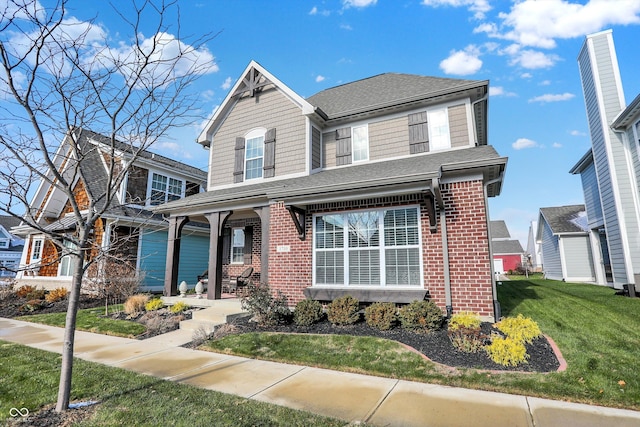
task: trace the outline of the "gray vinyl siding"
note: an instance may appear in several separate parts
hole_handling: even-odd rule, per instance
[[[604,224],[600,197],[594,162],[592,162],[580,173],[581,177],[587,215],[589,228],[591,229],[599,227]]]
[[[574,280],[595,281],[595,273],[593,264],[592,253],[588,236],[561,236],[566,266],[567,277],[564,279],[568,281]]]
[[[600,186],[600,196],[602,205],[615,285],[620,288],[623,283],[628,283],[624,259],[623,245],[612,182],[610,167],[606,145],[605,132],[611,132],[608,128],[604,128],[600,114],[604,114],[606,122],[610,123],[620,111],[616,87],[607,36],[606,34],[598,37],[592,38],[595,52],[598,57],[598,64],[599,81],[596,83],[589,55],[588,43],[586,43],[578,59],[582,82],[588,121],[592,142],[592,148],[597,175]],[[605,111],[600,111],[596,84],[601,87]],[[616,113],[614,104],[618,104]],[[614,158],[618,157],[615,152]],[[614,141],[618,141],[617,136]]]
[[[554,280],[562,280],[563,278],[558,237],[553,234],[547,222],[543,220],[543,233],[541,246],[543,259],[544,259],[543,269],[545,274],[545,277]]]
[[[406,115],[401,117],[372,123],[369,124],[369,156],[370,160],[380,160],[400,156],[409,155],[410,150],[408,140],[408,119]]]
[[[317,169],[322,167],[322,159],[321,134],[318,128],[312,126],[311,131],[311,135],[312,157],[312,169]]]
[[[638,216],[635,210],[635,206],[633,196],[640,199],[640,161],[638,157],[638,142],[635,138],[632,125],[627,130],[627,140],[629,144],[629,157],[631,164],[632,176],[629,178],[635,182],[630,182],[630,187],[628,195],[628,209],[625,209],[625,216],[627,216],[627,233],[632,261],[633,269],[633,274],[640,274],[640,224],[638,224]],[[640,122],[635,125],[640,126]]]
[[[214,136],[211,151],[209,188],[216,186],[233,183],[234,150],[236,137],[242,137],[251,130],[259,127],[276,129],[275,156],[275,177],[291,174],[305,172],[306,168],[305,136],[306,128],[305,119],[299,107],[294,104],[284,95],[276,89],[268,89],[253,97],[246,96],[240,99],[226,118]]]
[[[459,105],[448,107],[448,113],[450,133],[451,148],[467,146],[470,144],[470,138],[469,131],[466,108],[465,104]]]

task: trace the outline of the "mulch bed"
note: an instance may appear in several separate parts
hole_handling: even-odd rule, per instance
[[[33,311],[19,310],[23,305],[28,302],[28,298],[20,298],[16,295],[12,294],[0,301],[0,317],[9,318],[18,318],[25,315],[66,312],[68,304],[68,298],[63,299],[54,303],[45,303],[40,309]],[[81,295],[79,299],[79,309],[93,308],[105,305],[104,304],[104,300],[94,298],[87,295]]]
[[[488,357],[487,353],[482,350],[476,353],[467,353],[459,351],[453,347],[445,329],[427,334],[419,334],[397,327],[387,331],[382,331],[372,328],[362,321],[353,325],[337,327],[333,325],[325,319],[309,327],[298,327],[294,324],[280,325],[269,328],[259,328],[256,323],[246,317],[235,320],[234,325],[238,328],[238,333],[251,332],[270,332],[324,334],[344,334],[358,336],[373,336],[397,341],[411,347],[434,362],[451,367],[498,371],[533,372],[552,372],[558,370],[560,363],[547,339],[543,337],[534,340],[532,344],[526,344],[527,351],[530,357],[527,363],[514,367],[506,367],[495,363]],[[488,335],[494,330],[491,323],[482,323],[482,332]]]

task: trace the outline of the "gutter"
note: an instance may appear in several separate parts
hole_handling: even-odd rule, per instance
[[[440,188],[440,177],[438,177],[433,179],[432,183],[436,200],[440,208],[439,212],[441,228],[442,247],[443,255],[443,267],[445,291],[446,314],[449,319],[453,313],[451,290],[451,280],[450,273],[448,239],[446,223],[446,215],[441,193]]]
[[[497,299],[497,291],[495,274],[493,262],[493,253],[492,240],[490,237],[490,218],[488,214],[488,195],[487,197],[488,186],[504,179],[504,170],[498,177],[483,184],[485,203],[487,232],[488,232],[489,259],[490,267],[494,314],[494,320],[497,321],[501,318],[501,307],[499,302]]]

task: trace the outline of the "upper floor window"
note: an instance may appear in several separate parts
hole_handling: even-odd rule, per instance
[[[264,144],[264,132],[261,134],[246,139],[245,148],[245,178],[246,180],[258,178],[263,178]],[[248,135],[250,136],[255,133],[252,132]]]
[[[353,162],[364,161],[369,159],[368,127],[367,125],[352,127],[352,142],[353,148],[352,152],[353,156]]]
[[[183,181],[156,173],[153,173],[152,178],[150,204],[154,206],[175,200],[180,199],[182,196]]]
[[[43,240],[41,239],[37,239],[33,241],[32,253],[31,258],[32,261],[38,261],[41,259],[42,255]]]
[[[448,109],[446,108],[441,108],[439,109],[430,110],[427,112],[428,116],[429,146],[431,151],[446,149],[451,147],[449,130]]]
[[[60,261],[59,270],[59,276],[72,276],[74,273],[77,258],[73,255],[69,254],[77,250],[77,246],[73,242],[65,241],[64,244],[64,250],[67,254],[62,257]]]

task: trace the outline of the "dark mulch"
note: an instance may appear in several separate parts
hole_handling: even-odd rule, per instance
[[[28,298],[19,298],[16,294],[12,294],[5,297],[0,303],[0,317],[9,318],[17,318],[24,315],[42,314],[62,312],[66,312],[68,304],[68,298],[63,299],[54,303],[44,303],[42,307],[36,311],[29,311],[25,309],[20,309],[28,302]],[[81,295],[79,299],[79,308],[82,309],[98,307],[103,305],[105,301],[86,295]]]
[[[134,338],[141,340],[149,338],[179,329],[180,321],[192,319],[192,312],[200,308],[194,308],[178,313],[172,313],[166,308],[153,311],[128,315],[124,312],[120,312],[109,315],[111,319],[134,321],[142,324],[146,326],[147,330]]]
[[[294,324],[281,325],[270,328],[260,328],[246,317],[235,320],[234,324],[238,329],[238,333],[251,332],[271,332],[325,334],[345,334],[357,336],[371,336],[394,340],[412,347],[433,361],[441,364],[453,367],[503,371],[548,372],[556,371],[561,366],[546,338],[539,338],[526,345],[527,351],[530,356],[528,363],[513,367],[507,367],[494,363],[483,350],[476,353],[467,353],[459,351],[453,347],[445,329],[427,334],[419,334],[397,327],[387,331],[382,331],[369,327],[365,322],[361,321],[353,325],[338,327],[332,325],[326,319],[309,327],[298,327]],[[482,328],[484,333],[489,335],[493,329],[491,323],[483,323]]]
[[[25,417],[16,418],[9,420],[7,425],[12,427],[17,426],[59,427],[67,427],[78,423],[86,419],[91,418],[97,409],[97,405],[83,406],[77,408],[69,409],[61,413],[55,412],[55,404],[44,408]]]

